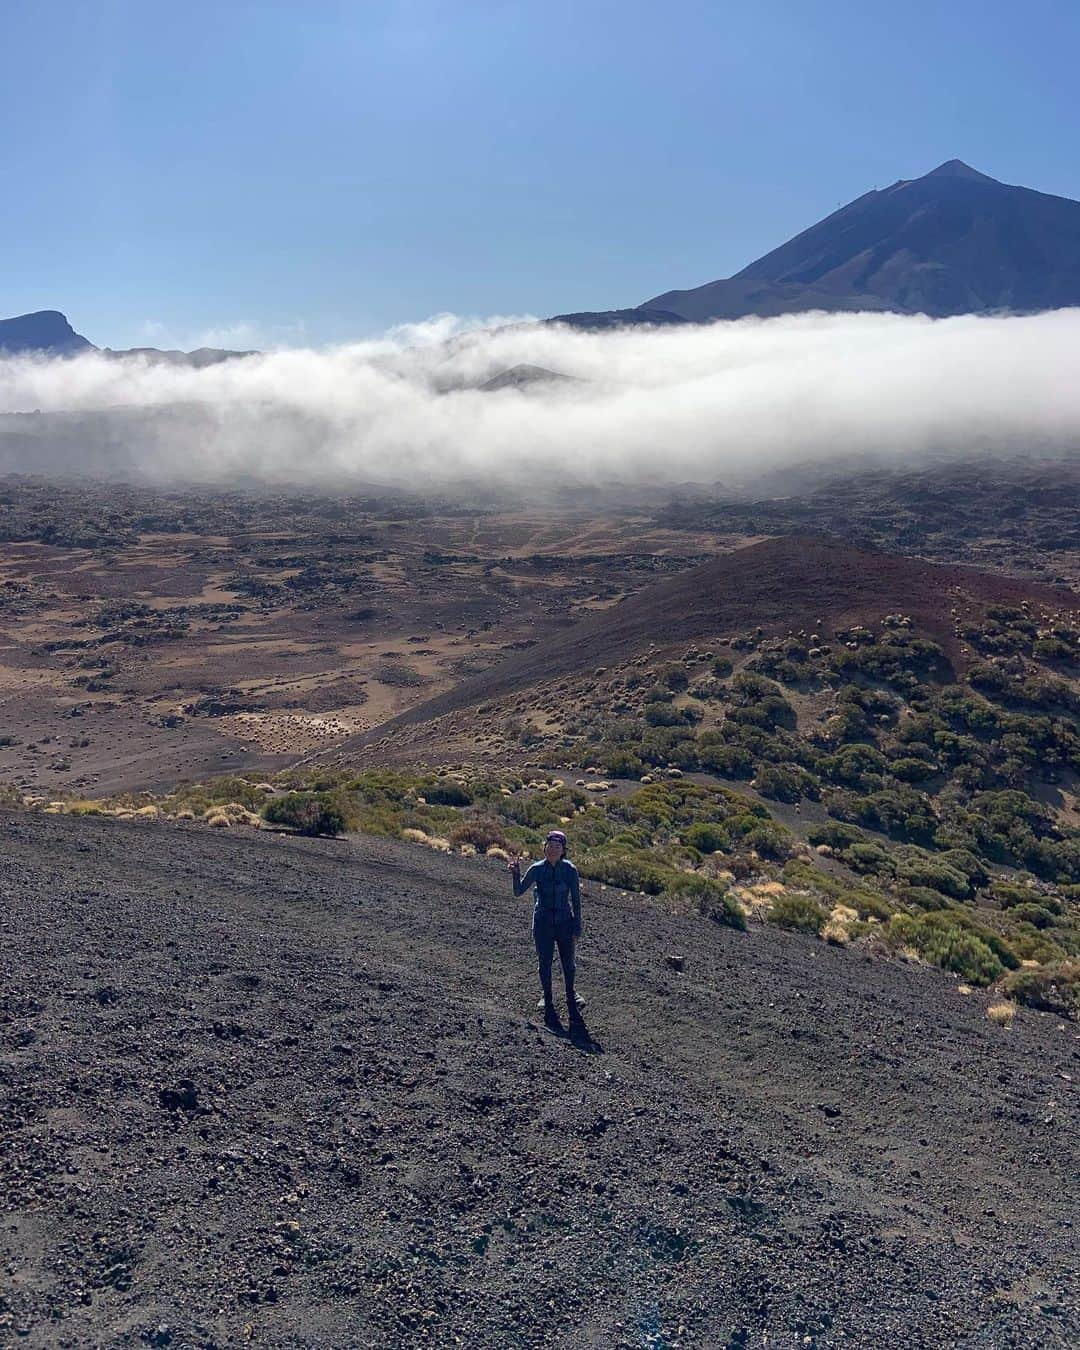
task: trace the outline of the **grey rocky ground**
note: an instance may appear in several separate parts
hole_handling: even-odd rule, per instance
[[[580,967],[592,1041],[554,1035],[537,1025],[526,900],[514,901],[500,867],[387,841],[308,841],[263,834],[8,814],[0,816],[0,1129],[0,1344],[39,1346],[733,1346],[1063,1346],[1077,1343],[1077,1026],[1022,1009],[1008,1031],[985,1020],[986,995],[962,995],[950,977],[761,928],[744,935],[589,886]]]

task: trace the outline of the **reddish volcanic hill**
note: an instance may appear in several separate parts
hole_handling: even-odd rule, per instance
[[[572,627],[429,700],[339,749],[369,742],[393,728],[424,722],[534,684],[621,660],[648,647],[744,633],[761,626],[768,634],[815,628],[825,633],[900,611],[940,641],[954,663],[961,660],[951,609],[982,610],[989,604],[1030,604],[1056,610],[1073,608],[1077,601],[1072,592],[998,575],[804,537],[784,537],[741,548],[650,587],[608,609],[596,612]]]

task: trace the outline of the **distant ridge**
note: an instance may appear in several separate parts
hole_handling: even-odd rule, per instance
[[[99,350],[93,343],[75,331],[64,314],[54,310],[44,310],[0,320],[0,356],[26,355],[69,356]],[[190,352],[157,349],[148,347],[125,350],[104,349],[102,355],[114,358],[139,357],[153,364],[184,365],[199,368],[238,358],[258,354],[251,351],[236,351],[203,347]]]
[[[254,350],[240,351],[202,347],[189,352],[151,348],[138,348],[119,350],[104,348],[102,355],[115,358],[142,358],[151,364],[166,365],[184,365],[198,368],[202,368],[226,361],[260,354]]]
[[[923,313],[936,317],[1003,310],[1029,312],[1080,305],[1080,202],[1002,183],[953,158],[923,176],[864,194],[730,277],[685,290],[670,290],[627,310],[559,315],[557,321],[589,329],[655,322],[651,315],[662,313],[686,323],[821,310]]]

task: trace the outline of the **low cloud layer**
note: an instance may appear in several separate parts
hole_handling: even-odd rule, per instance
[[[417,487],[484,483],[528,494],[543,483],[728,483],[809,461],[859,455],[901,467],[927,454],[1052,453],[1080,446],[1079,309],[1026,317],[964,317],[941,320],[889,315],[804,315],[672,329],[587,333],[521,321],[470,325],[446,316],[367,342],[325,350],[290,349],[198,370],[90,355],[64,361],[21,358],[0,361],[0,413],[37,415],[0,418],[0,471],[87,472],[122,477],[219,482],[245,480],[332,487],[359,481]],[[484,391],[479,385],[516,366],[534,366],[573,378]]]

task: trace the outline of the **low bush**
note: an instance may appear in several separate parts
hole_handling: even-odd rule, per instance
[[[910,783],[920,782],[933,776],[937,771],[935,764],[919,758],[907,757],[892,761],[889,767],[891,774],[903,782]]]
[[[960,926],[948,912],[934,912],[918,916],[896,915],[889,921],[886,932],[889,941],[895,946],[909,946],[927,961],[954,972],[974,985],[988,985],[1003,973],[1004,966],[984,940]]]
[[[852,844],[870,842],[866,834],[855,826],[834,821],[826,821],[810,827],[807,837],[810,845],[825,845],[838,850],[843,850]]]
[[[915,855],[898,857],[896,864],[896,872],[898,879],[910,886],[933,889],[953,898],[964,899],[971,895],[971,887],[965,875],[928,855]]]
[[[721,825],[710,822],[699,822],[690,826],[683,837],[686,844],[704,854],[710,854],[723,850],[728,842],[728,838]]]
[[[262,815],[267,822],[292,828],[301,834],[311,836],[336,836],[345,832],[349,826],[346,811],[340,802],[325,794],[299,792],[287,794],[267,802],[263,808]]]
[[[689,674],[683,665],[674,663],[666,666],[657,673],[657,681],[673,691],[683,691],[689,686]]]
[[[451,831],[449,839],[452,846],[459,848],[463,845],[470,845],[479,852],[484,852],[494,846],[506,849],[509,844],[506,835],[499,823],[488,819],[465,820]]]
[[[855,871],[887,877],[892,875],[894,869],[888,852],[878,844],[869,841],[853,843],[841,852],[841,856],[843,861]]]
[[[627,748],[619,746],[601,745],[596,757],[604,772],[613,777],[638,778],[645,772],[645,766],[640,757]]]
[[[652,727],[670,727],[684,725],[691,719],[687,715],[688,710],[683,708],[676,708],[671,704],[663,702],[650,702],[645,705],[644,710],[645,722]]]
[[[741,908],[723,885],[711,879],[697,876],[687,876],[685,881],[678,881],[673,889],[690,900],[696,912],[716,923],[742,930],[746,929],[746,920]]]
[[[1026,967],[1010,972],[1001,983],[1002,991],[1008,996],[1028,1006],[1073,1019],[1080,1018],[1080,962],[1072,961],[1034,967]]]
[[[430,783],[423,785],[423,794],[428,802],[440,805],[460,807],[470,805],[473,799],[471,794],[465,786],[450,778],[441,778]]]
[[[802,797],[817,798],[819,794],[815,779],[805,770],[794,763],[764,764],[758,771],[751,784],[764,797],[789,803],[798,802]]]
[[[828,919],[828,913],[816,900],[809,896],[790,893],[785,893],[774,900],[768,912],[768,921],[789,930],[816,934],[820,934]]]
[[[669,870],[658,864],[646,853],[629,850],[600,849],[586,853],[578,862],[582,876],[624,889],[658,895],[668,888],[671,877]]]
[[[1008,912],[1010,920],[1017,923],[1029,923],[1037,929],[1044,929],[1053,924],[1055,915],[1041,904],[1026,902],[1013,906]]]
[[[899,898],[907,905],[929,912],[935,912],[940,910],[942,905],[942,893],[928,887],[913,885],[901,885],[898,889]]]

